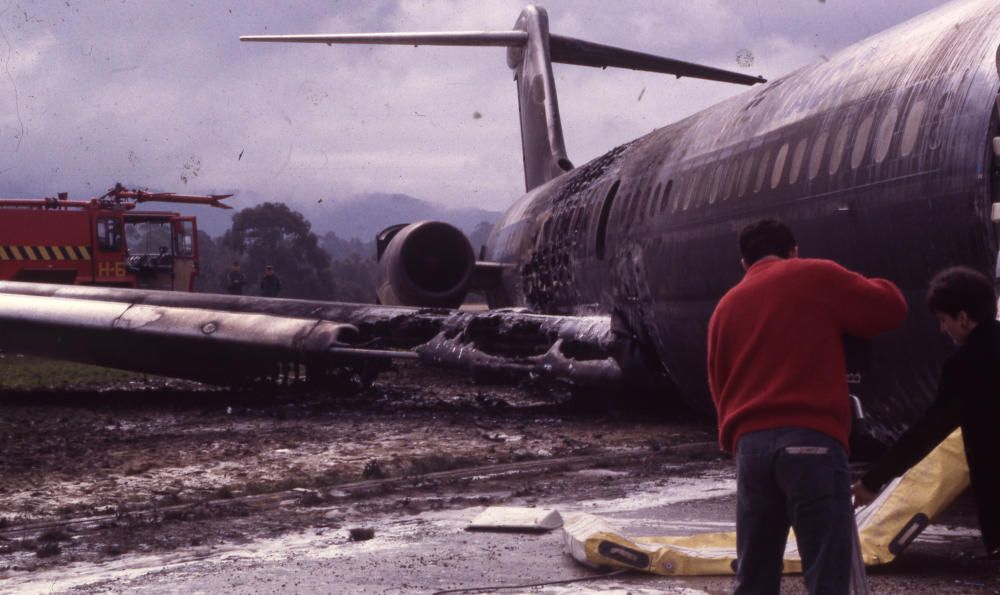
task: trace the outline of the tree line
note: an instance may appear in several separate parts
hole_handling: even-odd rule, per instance
[[[268,202],[238,211],[233,217],[231,227],[220,237],[214,238],[199,230],[200,271],[196,290],[208,293],[226,293],[227,277],[233,262],[239,262],[246,281],[245,295],[259,294],[258,288],[266,265],[272,265],[282,284],[281,297],[364,303],[374,303],[378,269],[375,240],[343,239],[330,230],[322,237],[314,233],[310,222],[299,212],[282,203]],[[485,241],[492,226],[482,221],[469,236],[475,251]]]

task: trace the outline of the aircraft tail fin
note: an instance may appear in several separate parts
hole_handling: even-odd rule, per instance
[[[530,190],[572,169],[565,148],[551,62],[604,68],[613,67],[749,85],[767,81],[762,78],[562,36],[549,35],[547,12],[541,7],[529,6],[522,11],[512,31],[332,34],[326,35],[285,35],[241,36],[241,41],[340,44],[438,45],[449,46],[489,46],[508,47],[507,64],[514,71],[518,94],[526,190]]]

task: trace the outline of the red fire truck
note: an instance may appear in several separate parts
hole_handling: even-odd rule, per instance
[[[191,291],[198,272],[198,245],[196,219],[173,212],[134,210],[140,202],[160,202],[200,204],[227,209],[232,207],[219,202],[232,195],[186,195],[128,190],[119,184],[100,197],[87,200],[69,200],[67,193],[40,199],[0,199],[0,280],[6,280]]]

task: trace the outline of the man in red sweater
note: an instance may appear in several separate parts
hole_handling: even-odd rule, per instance
[[[851,420],[843,343],[845,334],[867,339],[899,327],[907,313],[906,301],[891,281],[866,278],[831,261],[798,258],[798,247],[790,229],[779,221],[763,220],[745,227],[738,240],[746,276],[720,300],[709,324],[708,353],[709,383],[718,414],[720,443],[725,452],[735,452],[737,465],[737,548],[736,593],[778,593],[788,529],[794,528],[809,593],[848,593],[854,524],[846,453]]]

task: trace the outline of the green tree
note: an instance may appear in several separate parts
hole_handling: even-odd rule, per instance
[[[335,232],[329,231],[322,238],[320,244],[331,257],[331,267],[337,280],[337,287],[333,299],[337,301],[361,303],[374,303],[379,264],[376,261],[376,247],[374,239],[364,242],[355,237],[347,240],[338,237]]]
[[[240,211],[233,216],[232,227],[222,236],[222,245],[238,255],[250,290],[248,294],[256,293],[265,265],[272,265],[282,284],[281,297],[330,300],[336,295],[336,289],[329,256],[319,245],[317,236],[311,231],[311,225],[302,214],[281,203],[266,202]]]
[[[481,248],[486,242],[494,227],[491,223],[485,221],[481,221],[468,236],[469,240],[478,259]]]

